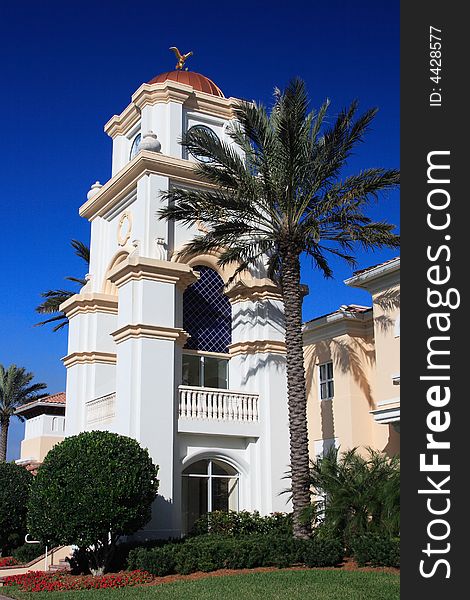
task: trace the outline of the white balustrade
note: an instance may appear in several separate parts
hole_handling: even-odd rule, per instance
[[[108,422],[114,418],[115,414],[115,408],[116,394],[114,391],[113,393],[97,398],[86,403],[86,422],[87,426],[99,424]]]
[[[179,418],[184,419],[199,420],[251,422],[257,422],[259,418],[258,406],[259,402],[259,395],[255,394],[221,389],[186,386],[179,386]]]

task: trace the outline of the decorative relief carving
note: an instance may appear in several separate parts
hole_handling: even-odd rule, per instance
[[[130,211],[124,211],[119,220],[117,232],[117,238],[119,246],[125,246],[129,240],[131,235],[132,227],[132,215]]]

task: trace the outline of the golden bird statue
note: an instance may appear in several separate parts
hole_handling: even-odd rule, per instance
[[[185,63],[188,58],[193,55],[193,52],[191,51],[185,54],[181,54],[177,47],[173,47],[168,48],[173,51],[178,61],[175,68],[178,70],[182,70]]]

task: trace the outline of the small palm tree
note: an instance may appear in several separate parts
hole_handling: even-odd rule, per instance
[[[324,524],[329,532],[344,538],[347,545],[355,534],[362,534],[368,532],[387,532],[391,535],[399,535],[400,527],[400,460],[398,456],[389,458],[384,454],[369,448],[363,457],[355,448],[340,454],[338,449],[333,448],[324,457],[320,457],[311,463],[311,487],[321,500],[316,500],[314,513],[321,515]]]
[[[317,111],[309,112],[307,93],[303,82],[295,78],[283,92],[275,91],[275,103],[269,115],[262,105],[242,101],[236,111],[236,122],[229,133],[234,144],[228,144],[200,129],[192,128],[182,139],[183,146],[198,159],[195,169],[200,177],[214,186],[203,190],[174,188],[161,194],[168,205],[160,211],[160,217],[191,225],[202,220],[208,232],[193,238],[181,253],[184,257],[217,250],[220,264],[238,263],[236,274],[268,258],[269,275],[279,283],[284,303],[286,333],[288,397],[294,536],[307,538],[311,529],[301,515],[310,506],[309,467],[305,379],[302,336],[302,293],[300,279],[300,256],[304,253],[311,257],[314,266],[326,277],[333,276],[327,255],[338,256],[355,266],[353,251],[355,243],[366,249],[399,246],[399,240],[389,223],[372,221],[364,212],[367,206],[382,191],[398,186],[399,174],[395,169],[370,168],[342,179],[342,170],[355,145],[361,142],[376,112],[374,108],[357,117],[357,101],[339,114],[332,126],[325,127],[328,101]]]
[[[43,314],[51,314],[54,316],[36,324],[36,326],[41,326],[49,323],[58,322],[53,328],[54,332],[61,329],[68,324],[68,319],[64,313],[59,308],[61,304],[77,292],[72,291],[59,289],[60,290],[50,290],[42,293],[41,296],[46,300],[36,307],[36,312]],[[77,256],[84,260],[88,267],[90,259],[90,251],[88,246],[77,240],[72,240],[71,244]],[[87,281],[83,278],[77,278],[69,276],[65,279],[79,284],[80,286],[84,286]]]
[[[33,373],[27,372],[24,368],[10,365],[7,369],[0,363],[0,462],[5,462],[7,453],[8,431],[11,417],[13,416],[17,408],[29,402],[30,402],[47,395],[38,393],[48,386],[44,383],[31,383],[34,377]],[[17,416],[22,420],[18,414]]]

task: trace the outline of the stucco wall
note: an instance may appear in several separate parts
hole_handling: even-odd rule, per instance
[[[375,431],[381,426],[375,423],[369,411],[375,407],[376,358],[373,338],[369,329],[369,335],[361,336],[345,334],[320,341],[307,345],[304,350],[306,370],[308,403],[307,414],[309,430],[309,443],[311,456],[315,456],[320,440],[336,440],[336,445],[340,445],[342,449],[370,446],[384,448],[386,442],[380,431]],[[319,365],[330,361],[333,363],[333,374],[335,391],[333,400],[320,400]]]
[[[62,441],[63,441],[64,437],[58,436],[42,436],[38,437],[25,439],[21,442],[21,447],[20,460],[32,459],[38,462],[42,462],[49,451],[53,446]]]
[[[399,284],[394,285],[374,292],[372,296],[373,300],[374,330],[377,364],[376,375],[376,399],[377,403],[390,400],[395,398],[400,399],[399,386],[393,384],[393,377],[400,375],[399,317],[400,313],[400,291]]]

